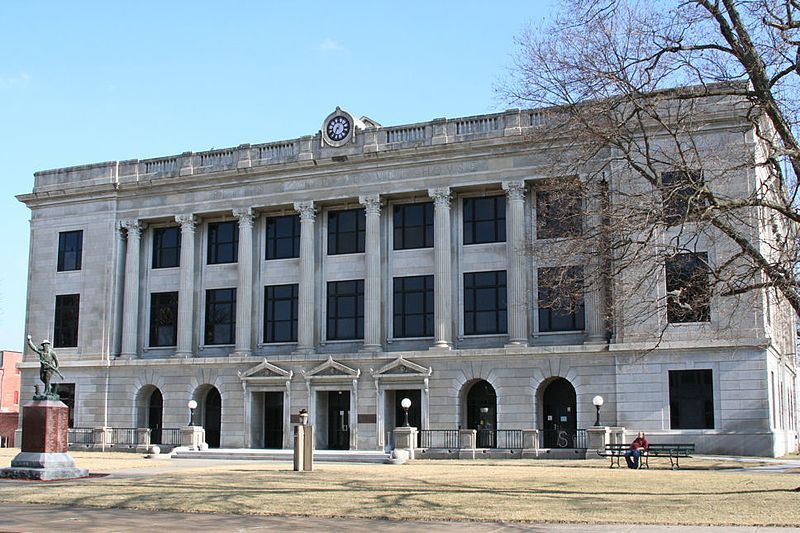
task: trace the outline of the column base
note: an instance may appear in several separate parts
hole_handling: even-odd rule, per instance
[[[122,353],[117,357],[120,359],[126,360],[130,360],[138,358],[138,354],[134,353]]]
[[[507,348],[527,348],[529,345],[527,341],[519,340],[512,340],[505,344],[506,349]]]
[[[238,351],[240,350],[235,350],[229,354],[229,357],[248,357],[252,356],[252,351],[248,350]]]
[[[186,359],[194,357],[194,354],[191,352],[176,352],[176,357],[179,358],[186,358]]]
[[[359,353],[375,353],[382,352],[383,350],[381,345],[364,345],[363,347],[359,349]]]
[[[587,338],[584,342],[584,345],[604,345],[608,344],[608,340],[604,337],[600,336],[596,337],[591,337]]]
[[[294,355],[310,355],[315,354],[315,348],[311,347],[299,347],[291,353]]]
[[[430,347],[429,346],[429,351],[449,351],[453,349],[452,345],[448,343],[437,343]]]

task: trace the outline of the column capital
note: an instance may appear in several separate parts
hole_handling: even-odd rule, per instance
[[[431,198],[433,198],[436,208],[450,208],[451,192],[449,187],[443,187],[441,188],[432,188],[428,190],[428,193]]]
[[[308,220],[315,221],[316,210],[313,201],[302,201],[300,202],[294,202],[293,207],[300,215],[301,220]]]
[[[179,223],[181,226],[182,231],[194,231],[197,223],[197,220],[193,214],[181,214],[175,216],[175,221]]]
[[[365,207],[366,214],[380,214],[381,204],[380,195],[376,194],[374,195],[369,195],[359,196],[359,203]]]
[[[254,214],[252,208],[247,207],[245,208],[237,208],[232,210],[234,215],[239,221],[239,226],[241,227],[246,225],[252,227],[254,219]]]
[[[506,193],[507,196],[510,201],[514,201],[515,200],[520,201],[524,200],[525,190],[525,182],[520,180],[516,181],[505,181],[501,183],[502,188]]]
[[[128,237],[135,237],[140,238],[142,230],[147,226],[137,219],[125,219],[120,221],[119,225],[121,229],[126,230]]]

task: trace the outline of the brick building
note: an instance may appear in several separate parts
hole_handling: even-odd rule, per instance
[[[13,351],[0,351],[0,447],[14,445],[14,432],[18,424],[18,416],[20,405],[20,392],[21,376],[20,371],[17,367],[17,363],[21,362],[22,353]]]

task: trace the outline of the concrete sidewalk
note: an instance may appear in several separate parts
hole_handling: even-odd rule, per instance
[[[377,531],[423,531],[429,533],[465,531],[488,532],[513,532],[517,531],[579,533],[690,533],[699,531],[705,533],[752,533],[761,532],[800,533],[799,528],[666,526],[555,524],[509,524],[494,522],[441,522],[395,521],[360,519],[336,519],[200,514],[48,506],[42,505],[3,505],[0,511],[0,532],[27,532],[78,531],[82,533],[101,532],[115,532],[168,531],[172,533],[190,532],[309,531],[346,531],[350,533],[373,533]]]

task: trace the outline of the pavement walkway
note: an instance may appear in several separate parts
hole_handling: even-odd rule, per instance
[[[53,531],[90,533],[99,532],[139,533],[143,531],[167,531],[171,533],[196,532],[312,531],[321,532],[376,533],[376,531],[437,533],[463,531],[485,532],[625,533],[800,533],[800,528],[667,526],[629,525],[537,524],[522,524],[491,522],[435,522],[356,519],[332,519],[293,517],[280,517],[140,511],[120,509],[103,509],[34,505],[5,504],[0,511],[0,532],[52,533]]]

